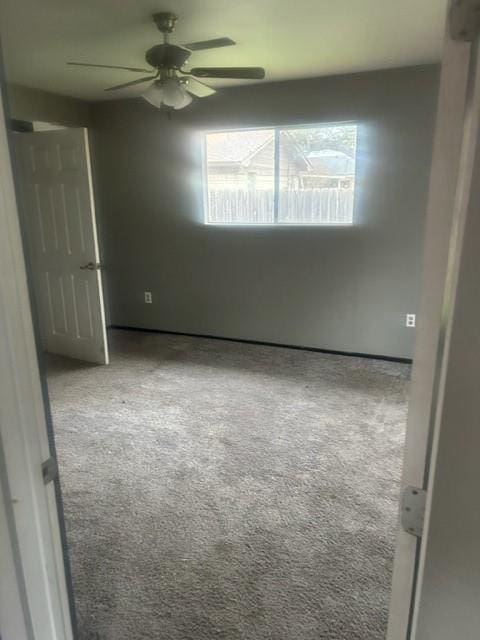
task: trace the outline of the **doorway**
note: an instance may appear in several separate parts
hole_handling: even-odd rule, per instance
[[[138,626],[135,615],[148,617],[151,609],[155,615],[161,602],[176,603],[181,598],[177,588],[184,582],[179,578],[180,566],[192,580],[193,594],[201,605],[194,611],[189,623],[191,635],[200,628],[207,634],[232,632],[237,635],[245,631],[258,636],[258,629],[267,637],[272,628],[280,628],[287,634],[301,627],[306,634],[316,634],[320,628],[326,633],[331,631],[331,624],[344,624],[345,628],[338,627],[334,633],[354,632],[356,624],[364,633],[372,633],[372,615],[362,620],[360,609],[363,611],[362,594],[368,594],[369,602],[378,601],[376,588],[388,594],[388,580],[379,579],[379,567],[388,565],[388,545],[382,535],[378,535],[378,523],[387,512],[394,526],[396,498],[389,499],[390,481],[394,480],[393,462],[386,477],[376,470],[367,482],[337,477],[339,469],[343,473],[362,466],[372,453],[366,444],[373,445],[373,456],[380,465],[392,455],[395,443],[391,443],[388,453],[381,454],[372,431],[378,435],[400,425],[405,413],[405,383],[408,376],[408,363],[374,360],[368,363],[359,357],[285,349],[283,347],[254,344],[240,348],[241,342],[222,342],[222,349],[210,338],[168,334],[170,342],[161,337],[167,334],[152,332],[130,339],[125,329],[112,329],[111,333],[119,356],[125,351],[127,366],[112,371],[117,375],[113,383],[106,383],[92,374],[101,373],[103,377],[107,371],[77,363],[66,363],[57,357],[50,359],[50,387],[57,385],[56,407],[52,390],[52,407],[59,425],[64,416],[64,435],[76,438],[77,447],[63,449],[72,464],[93,446],[103,454],[111,469],[118,460],[125,461],[114,473],[111,484],[106,477],[102,487],[87,487],[80,482],[72,481],[72,495],[77,492],[76,499],[91,498],[93,490],[97,490],[86,516],[79,521],[90,523],[92,532],[109,531],[112,527],[87,518],[94,513],[93,504],[99,504],[102,514],[116,514],[115,541],[106,535],[98,544],[98,556],[89,553],[95,543],[91,543],[86,554],[79,554],[87,567],[85,573],[90,580],[94,573],[112,588],[102,597],[95,619],[89,628],[88,616],[82,617],[82,633],[110,633],[112,618],[119,612],[118,592],[126,588],[125,611],[131,615],[120,631]],[[206,490],[208,502],[200,500],[164,541],[156,529],[156,517],[138,531],[135,529],[137,500],[148,494],[148,482],[145,488],[132,487],[133,493],[122,507],[122,501],[114,499],[133,479],[140,479],[144,467],[151,472],[160,471],[156,466],[148,467],[148,455],[162,461],[167,469],[169,461],[177,459],[178,466],[174,470],[178,477],[165,478],[166,494],[176,482],[185,482],[185,490],[179,493],[183,498],[191,488],[206,481],[207,488],[212,488],[213,501]],[[228,506],[228,495],[208,484],[208,472],[217,474],[222,479],[222,464],[237,473],[233,484],[243,487],[245,493],[234,493],[236,503],[251,499],[253,508],[241,515],[258,518],[249,529],[262,538],[269,536],[265,523],[270,520],[276,530],[276,544],[267,544],[269,551],[262,551],[261,545],[233,543],[227,534],[241,532],[242,518],[230,529],[229,517],[235,514],[234,504],[231,511],[222,512],[214,500],[223,499]],[[321,567],[316,567],[315,575],[305,559],[295,557],[297,541],[305,537],[306,557],[311,553],[316,557],[323,554],[316,547],[320,523],[326,532],[330,523],[341,524],[340,542],[347,531],[350,553],[340,571],[340,564],[330,567],[325,578],[326,597],[320,596],[323,618],[317,609],[319,595],[313,586],[322,567],[341,553],[329,538]],[[141,564],[142,553],[132,555],[135,563],[143,569],[142,577],[148,577],[146,591],[154,598],[140,601],[135,598],[140,591],[135,566],[110,561],[125,535],[129,552],[137,545],[141,551],[144,536],[156,542],[157,563]],[[171,410],[169,436],[173,440],[172,451],[178,450],[176,436],[191,447],[198,435],[195,426],[203,423],[198,444],[199,461],[193,453],[186,470],[173,453],[165,459],[161,458],[168,451],[168,437],[163,442],[164,414]],[[81,433],[81,425],[68,429],[76,423],[71,411],[70,394],[86,390],[89,406],[76,406],[83,425],[93,416],[95,424],[103,426],[101,437],[94,429]],[[207,409],[200,402],[194,403],[195,393],[188,385],[191,374],[199,387],[214,397],[218,385],[223,386],[226,377],[237,385],[225,386],[220,401]],[[207,524],[205,537],[214,542],[214,562],[196,565],[201,558],[194,546],[197,534]],[[129,428],[134,427],[117,450],[115,438],[107,442],[103,436],[122,428],[122,414],[133,405],[134,410],[127,420]],[[257,461],[257,444],[276,456],[278,464],[286,447],[291,454],[297,444],[303,456],[286,460],[286,464],[278,467],[266,455]],[[274,417],[273,405],[283,407],[290,427],[300,424],[310,425],[313,432],[292,429],[282,433],[284,415],[276,416],[277,431],[268,423],[267,414]],[[135,448],[141,436],[147,435],[152,422],[156,424],[158,441],[142,449],[147,459],[135,459]],[[179,634],[186,632],[170,605],[155,619],[154,625],[169,621]],[[219,601],[219,588],[215,584],[222,583],[211,567],[222,566],[226,584],[234,587],[232,596]],[[159,549],[168,549],[168,543],[173,537],[189,543],[174,550],[174,562],[166,565]],[[358,601],[360,610],[350,607],[355,613],[355,621],[345,621],[342,609],[346,595]],[[386,621],[386,606],[375,606],[375,633],[381,634]],[[90,611],[98,590],[83,587],[85,611]],[[253,583],[253,590],[238,598],[239,577]],[[171,407],[163,402],[172,381],[178,394]],[[249,420],[240,420],[238,431],[225,431],[225,425],[239,414]],[[246,612],[235,608],[240,598],[244,604],[254,599],[245,624],[242,615]],[[212,535],[209,527],[217,516],[222,527],[220,539]],[[353,587],[352,575],[357,571],[369,580],[361,582],[363,590]],[[165,593],[148,589],[148,583],[170,585],[170,592]],[[260,391],[274,387],[275,403],[269,404]],[[137,304],[142,291],[138,286],[124,306]],[[302,500],[312,492],[312,501],[320,509],[312,513],[312,505],[302,507]],[[354,398],[355,414],[342,414],[345,404]],[[269,482],[262,489],[255,484],[256,476],[266,475]],[[285,492],[277,503],[273,494],[283,482]],[[211,597],[213,607],[205,617],[204,597]],[[99,406],[102,412],[112,400],[114,411],[106,415],[95,412]],[[144,378],[144,367],[152,379],[158,376],[155,390],[149,387],[151,380]],[[326,473],[321,487],[314,484],[314,474]],[[335,316],[326,314],[333,335],[335,332]],[[259,569],[250,581],[247,569],[252,565]],[[154,485],[150,504],[162,493]],[[92,443],[81,445],[83,436],[93,435]],[[195,591],[195,580],[199,585],[209,585],[205,591]],[[70,521],[74,522],[81,509],[77,504]],[[291,525],[297,537],[288,539],[288,526]],[[367,555],[362,544],[375,542]],[[184,403],[191,413],[185,417],[180,407]],[[196,508],[208,517],[204,520],[197,517]],[[123,305],[121,294],[115,297],[117,306]],[[134,404],[138,394],[143,400],[141,406]],[[258,401],[249,415],[252,397]],[[366,557],[371,564],[366,570],[362,563]],[[261,501],[269,492],[273,502]],[[195,597],[184,600],[186,610]],[[320,503],[325,499],[326,513],[322,513]],[[176,518],[175,508],[169,512],[174,523]],[[221,300],[223,291],[212,288]],[[375,480],[376,493],[368,482]],[[339,438],[335,450],[328,448]],[[301,604],[289,606],[297,597]],[[121,457],[130,452],[130,462]],[[353,291],[345,280],[345,291]],[[288,282],[287,270],[280,271]],[[277,542],[283,536],[284,549]],[[250,238],[250,247],[259,242]],[[213,450],[202,449],[206,442]],[[124,582],[114,580],[119,573]],[[119,269],[116,275],[119,280],[123,275]],[[186,435],[179,433],[179,427],[186,430]],[[155,445],[162,444],[155,456]],[[135,533],[129,541],[127,531]],[[232,410],[224,411],[230,401]],[[368,409],[368,415],[362,414],[363,407]],[[368,531],[367,539],[361,539],[364,532]],[[314,438],[321,433],[320,444]],[[265,365],[271,359],[276,365]],[[121,551],[121,559],[129,554]],[[303,442],[294,439],[303,435]],[[182,308],[181,296],[177,308]],[[163,515],[162,508],[154,512]],[[85,467],[75,469],[84,473]],[[313,606],[308,598],[314,596]],[[243,353],[252,348],[252,354]],[[241,376],[246,372],[248,381]]]

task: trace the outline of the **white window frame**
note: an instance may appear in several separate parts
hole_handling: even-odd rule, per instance
[[[207,130],[202,132],[202,179],[203,201],[203,224],[207,226],[235,228],[251,227],[255,228],[272,227],[302,227],[312,227],[317,228],[340,227],[351,228],[355,223],[355,205],[357,162],[358,136],[359,122],[354,120],[334,121],[299,124],[271,125],[254,127],[228,128],[223,129]],[[348,222],[278,222],[279,204],[280,158],[279,154],[280,146],[280,132],[286,130],[337,127],[342,126],[356,126],[355,163],[355,184],[353,198],[352,220]],[[214,134],[227,133],[238,133],[250,131],[268,131],[273,130],[275,139],[274,162],[274,200],[273,204],[274,222],[263,223],[248,222],[244,223],[234,222],[209,222],[209,197],[208,172],[207,136]]]

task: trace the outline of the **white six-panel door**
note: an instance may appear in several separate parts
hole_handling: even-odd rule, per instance
[[[102,364],[108,363],[108,353],[102,287],[87,133],[87,129],[62,129],[51,131],[15,134],[20,171],[19,180],[21,203],[26,225],[35,293],[43,345],[46,351]]]

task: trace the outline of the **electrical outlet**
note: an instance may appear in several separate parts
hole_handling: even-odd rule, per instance
[[[406,314],[406,326],[409,327],[415,327],[416,323],[416,315],[414,314]]]
[[[152,293],[149,291],[145,291],[144,294],[144,300],[146,304],[152,304]]]

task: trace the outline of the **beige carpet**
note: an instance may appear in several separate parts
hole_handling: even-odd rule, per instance
[[[77,606],[80,640],[383,640],[386,628],[409,371],[408,365],[304,351],[195,338],[117,330],[110,333],[112,364],[108,367],[91,366],[59,358],[50,359],[49,381]]]

